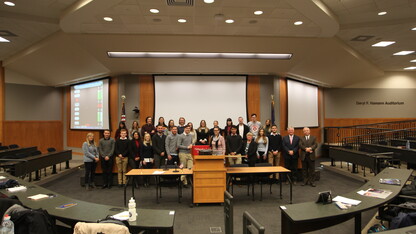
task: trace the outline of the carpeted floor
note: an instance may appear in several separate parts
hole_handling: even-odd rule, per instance
[[[210,227],[220,227],[224,234],[224,221],[223,208],[220,204],[200,205],[198,207],[190,208],[191,198],[191,189],[184,189],[183,194],[182,203],[177,203],[177,192],[176,188],[163,188],[162,193],[164,197],[160,200],[160,204],[156,204],[155,195],[155,189],[152,185],[148,188],[141,188],[136,191],[137,206],[141,208],[163,209],[176,210],[174,233],[185,234],[196,234],[211,233]],[[234,185],[234,195],[235,199],[234,214],[234,233],[242,233],[242,215],[244,211],[248,211],[254,217],[266,227],[266,233],[280,233],[280,213],[279,206],[284,205],[289,203],[289,185],[283,185],[283,199],[279,199],[279,185],[273,185],[273,194],[269,195],[267,186],[264,187],[263,201],[259,201],[259,190],[256,194],[256,200],[252,202],[251,197],[247,196],[245,186],[239,187]],[[98,188],[91,191],[86,191],[80,184],[80,178],[84,171],[80,169],[75,172],[47,183],[42,186],[61,194],[81,200],[98,203],[119,206],[123,206],[123,189],[116,187],[109,189],[104,189]],[[298,185],[293,187],[293,203],[307,202],[316,200],[319,191],[331,190],[334,196],[343,194],[361,186],[365,182],[360,182],[321,168],[321,180],[317,182],[317,187],[305,186]],[[311,233],[326,233],[349,234],[354,224],[352,219],[342,224]],[[372,217],[377,210],[370,210],[362,214],[362,221],[363,227]],[[131,187],[129,187],[128,196],[131,194]],[[107,215],[103,213],[103,218]]]

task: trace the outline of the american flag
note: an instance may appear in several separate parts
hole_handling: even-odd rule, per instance
[[[274,100],[274,95],[271,95],[271,124],[275,124],[275,115]]]
[[[126,121],[125,108],[125,104],[123,99],[122,105],[121,116],[121,121],[124,122]]]

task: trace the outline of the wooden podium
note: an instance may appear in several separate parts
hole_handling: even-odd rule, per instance
[[[226,189],[226,170],[224,166],[224,156],[200,155],[194,155],[193,178],[193,189],[194,193],[193,199],[193,203],[224,203],[224,192]]]

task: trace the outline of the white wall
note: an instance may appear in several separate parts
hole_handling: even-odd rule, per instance
[[[352,85],[343,87],[344,88],[379,88],[384,89],[388,88],[401,89],[416,89],[416,72],[385,72],[384,76],[374,79],[358,83],[356,83]]]

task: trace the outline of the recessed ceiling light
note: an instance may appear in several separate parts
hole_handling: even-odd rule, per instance
[[[209,4],[214,2],[216,0],[204,0],[205,3]]]
[[[416,70],[416,66],[410,66],[412,67],[407,67],[403,69],[405,70]]]
[[[109,17],[104,17],[103,19],[108,22],[114,21],[113,20],[113,18]]]
[[[263,11],[258,10],[253,12],[255,13],[253,14],[258,15],[262,15],[263,13]]]
[[[294,25],[302,25],[304,23],[301,21],[298,21],[294,22]]]
[[[415,27],[411,29],[414,31],[416,31],[416,27]]]
[[[372,45],[372,47],[386,47],[395,43],[395,41],[381,41],[377,43]]]
[[[398,52],[393,54],[394,55],[408,55],[413,53],[416,51],[402,51]]]
[[[412,60],[409,62],[416,62],[416,59]]]
[[[4,1],[4,4],[8,6],[12,6],[11,7],[15,6],[15,3],[14,3],[10,1]]]
[[[0,37],[0,42],[10,42],[10,41],[2,37]]]
[[[156,14],[160,12],[159,11],[158,9],[150,9],[149,11],[152,13]]]
[[[232,19],[228,19],[224,21],[229,24],[234,23],[234,20]]]
[[[177,20],[179,21],[177,22],[182,23],[186,23],[188,21],[185,19],[181,19],[183,18]]]
[[[388,13],[384,11],[380,12],[377,14],[380,16],[386,15]]]

